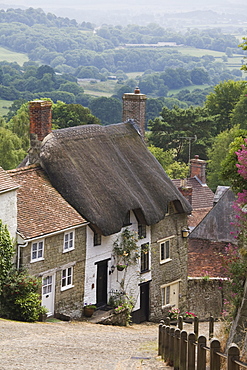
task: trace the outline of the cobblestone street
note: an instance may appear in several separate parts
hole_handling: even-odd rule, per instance
[[[127,327],[119,327],[98,325],[85,322],[74,322],[70,323],[66,322],[46,323],[24,323],[4,320],[0,320],[0,370],[10,369],[13,370],[19,369],[28,370],[44,369],[48,370],[83,369],[117,370],[134,369],[169,369],[164,364],[157,356],[157,341],[158,325],[149,323]]]

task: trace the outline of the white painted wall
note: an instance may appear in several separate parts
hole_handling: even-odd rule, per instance
[[[17,191],[15,190],[11,190],[4,192],[0,192],[0,219],[2,220],[3,224],[6,224],[10,233],[11,237],[14,239],[16,238],[17,224]]]
[[[102,243],[98,246],[93,245],[94,232],[87,226],[87,232],[85,278],[85,285],[84,304],[96,303],[96,293],[97,271],[97,265],[94,263],[109,259],[108,264],[108,301],[110,297],[110,291],[120,289],[119,283],[123,276],[124,272],[117,271],[116,264],[112,252],[114,242],[121,233],[114,234],[106,237],[102,236]],[[140,274],[140,258],[137,266],[128,266],[125,282],[125,288],[128,294],[135,298],[136,303],[134,310],[140,309],[140,300],[139,291],[140,293],[139,283],[151,280],[151,271]],[[127,227],[132,231],[138,232],[138,222],[133,212],[131,212],[130,217],[131,225]],[[151,239],[150,227],[147,226],[147,233],[146,238],[143,238],[138,241],[138,245],[140,246],[145,243],[150,243]],[[114,272],[109,274],[112,266],[115,266]],[[151,270],[151,261],[150,259],[149,264]],[[148,256],[151,257],[151,251]],[[121,231],[125,229],[124,227]]]

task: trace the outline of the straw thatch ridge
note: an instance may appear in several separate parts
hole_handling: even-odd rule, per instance
[[[190,205],[173,184],[158,162],[148,150],[142,139],[131,122],[106,126],[94,125],[87,125],[52,131],[44,140],[41,149],[40,157],[42,166],[46,171],[53,185],[72,206],[88,221],[97,226],[104,235],[109,235],[120,231],[126,215],[129,210],[141,209],[148,225],[155,224],[164,218],[167,204],[172,201],[177,201],[181,212],[190,213],[191,209]]]

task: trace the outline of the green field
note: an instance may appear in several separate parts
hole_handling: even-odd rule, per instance
[[[117,82],[117,80],[109,80],[105,81],[100,81],[96,82],[82,81],[79,82],[80,86],[83,87],[85,94],[93,95],[98,97],[101,96],[109,97],[114,94],[115,89]],[[118,86],[121,87],[121,85]]]
[[[27,55],[25,54],[13,52],[7,49],[0,47],[0,61],[15,62],[16,62],[20,65],[23,65],[23,63],[28,61],[29,59]]]
[[[11,106],[12,102],[13,101],[0,100],[0,115],[1,117],[7,114],[8,112],[8,108]]]
[[[169,90],[168,95],[168,97],[172,95],[177,94],[179,91],[184,90],[189,90],[191,92],[196,89],[201,89],[203,90],[209,87],[213,87],[210,85],[205,84],[203,85],[193,85],[184,87],[179,89],[175,89]]]

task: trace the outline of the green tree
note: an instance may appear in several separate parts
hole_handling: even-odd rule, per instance
[[[24,149],[22,147],[22,142],[20,138],[15,134],[9,130],[3,127],[0,127],[0,166],[4,168],[6,170],[15,168],[24,158],[26,153]]]
[[[207,174],[207,182],[210,188],[215,191],[218,185],[223,185],[230,186],[230,180],[224,175],[222,175],[223,167],[225,168],[226,164],[225,162],[228,155],[231,143],[238,137],[243,138],[247,136],[247,130],[241,130],[240,125],[236,125],[230,129],[222,132],[215,137],[211,147],[208,151],[208,155],[209,161],[208,159]],[[237,159],[236,158],[233,154],[233,158]],[[234,172],[235,168],[232,169]],[[229,164],[229,158],[228,161]]]
[[[120,101],[119,100],[112,97],[109,98],[105,97],[99,97],[101,98],[96,98],[91,101],[89,105],[89,107],[94,115],[99,118],[102,124],[105,125],[116,123],[118,123],[122,121],[122,105]]]
[[[240,136],[238,136],[231,142],[229,146],[229,150],[225,158],[222,162],[221,168],[222,166],[221,174],[222,178],[227,178],[230,183],[232,188],[236,193],[241,191],[242,193],[243,189],[247,190],[247,184],[245,179],[238,173],[238,169],[236,165],[238,163],[238,159],[236,153],[239,149],[240,150],[242,145],[245,144],[244,137]]]
[[[245,89],[240,97],[233,110],[232,110],[230,122],[232,126],[239,124],[241,129],[247,129],[247,89]]]
[[[165,171],[170,178],[175,179],[181,178],[182,179],[187,177],[188,176],[189,166],[184,163],[175,161],[174,159],[176,155],[174,148],[167,151],[165,151],[162,149],[152,145],[148,147],[149,150],[159,162],[162,166]]]
[[[215,86],[214,91],[209,94],[205,102],[205,106],[208,110],[210,115],[215,116],[215,120],[216,134],[217,134],[227,129],[231,128],[231,115],[244,90],[246,86],[246,81],[234,81],[230,80],[222,82]]]
[[[86,108],[79,104],[66,104],[60,101],[56,103],[58,104],[53,104],[53,123],[54,127],[59,128],[63,128],[77,126],[87,124],[99,124],[99,119],[94,116],[90,111],[89,108]]]
[[[191,140],[191,156],[198,154],[202,158],[207,158],[206,151],[214,131],[214,122],[212,117],[208,113],[206,109],[201,107],[192,107],[185,109],[175,107],[171,110],[165,107],[164,106],[160,117],[156,118],[152,121],[150,121],[150,128],[149,143],[164,150],[175,149],[176,153],[176,160],[188,163],[189,144],[189,140]],[[198,140],[193,140],[194,138]]]
[[[6,279],[11,269],[12,269],[14,252],[14,248],[12,243],[10,234],[6,225],[3,224],[1,218],[0,220],[0,297],[2,290],[2,286]]]
[[[238,46],[240,47],[244,50],[247,50],[247,37],[243,37],[242,40],[243,38],[243,43],[242,43]],[[241,69],[245,71],[247,71],[247,65],[245,64],[243,65],[242,65]]]

